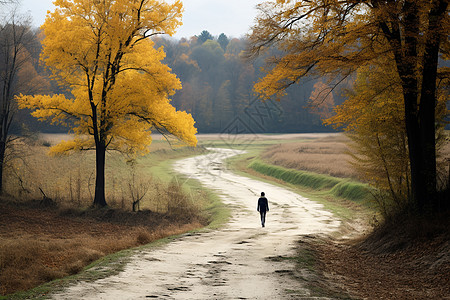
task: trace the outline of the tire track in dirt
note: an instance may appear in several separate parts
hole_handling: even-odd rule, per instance
[[[191,178],[199,180],[204,186],[217,192],[225,203],[232,207],[232,217],[228,224],[221,229],[187,234],[164,246],[151,250],[137,252],[121,274],[92,282],[81,282],[68,288],[61,293],[53,295],[53,299],[225,299],[310,299],[310,292],[297,280],[292,276],[295,266],[292,260],[273,261],[272,257],[289,257],[295,254],[295,244],[301,234],[327,234],[337,229],[341,223],[325,210],[322,206],[284,188],[233,174],[224,167],[225,159],[243,152],[227,149],[212,149],[212,153],[179,161],[174,166],[175,170]],[[261,228],[256,207],[258,197],[261,191],[266,192],[270,207],[265,228]]]

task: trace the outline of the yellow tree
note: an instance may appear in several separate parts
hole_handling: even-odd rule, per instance
[[[408,150],[411,169],[411,183],[413,200],[420,212],[439,207],[435,201],[436,189],[436,150],[435,146],[436,130],[435,125],[436,84],[438,77],[438,59],[440,52],[445,55],[448,44],[449,17],[447,0],[399,0],[395,1],[379,0],[356,1],[352,0],[275,0],[261,4],[259,8],[261,12],[251,33],[249,54],[255,56],[272,45],[276,45],[283,51],[281,55],[268,59],[273,66],[262,80],[254,86],[256,91],[267,97],[278,94],[304,76],[328,76],[335,82],[355,72],[358,67],[376,63],[377,58],[384,57],[392,60],[399,78],[404,106],[404,117],[408,143]]]
[[[411,189],[410,169],[404,111],[404,104],[401,91],[401,81],[391,60],[379,59],[376,65],[360,67],[357,72],[357,76],[351,89],[345,90],[346,101],[341,105],[334,107],[335,115],[325,120],[324,123],[344,130],[353,141],[350,145],[354,150],[351,155],[353,159],[353,165],[359,172],[360,176],[368,181],[382,193],[375,197],[384,215],[394,214],[413,207],[409,197]],[[442,133],[444,126],[442,121],[447,112],[445,92],[440,89],[437,97],[436,118],[439,122],[437,139],[438,151],[443,138]]]
[[[388,193],[390,197],[377,197],[378,203],[384,215],[400,211],[406,207],[410,190],[409,164],[406,133],[404,121],[404,108],[399,79],[392,66],[383,68],[379,65],[361,67],[357,73],[357,77],[351,89],[346,91],[345,95],[347,99],[343,104],[336,107],[334,116],[325,120],[325,124],[343,128],[349,135],[354,143],[350,144],[354,150],[352,155],[355,168],[359,171],[360,175],[380,191]]]
[[[161,63],[165,55],[163,49],[155,49],[150,37],[162,33],[173,34],[180,24],[182,5],[180,0],[170,4],[155,0],[55,0],[55,12],[49,13],[42,27],[44,37],[41,58],[61,85],[66,86],[71,95],[50,95],[20,96],[18,100],[21,107],[34,109],[33,115],[40,119],[65,124],[72,127],[75,136],[74,140],[62,142],[51,149],[51,153],[68,153],[72,151],[93,149],[96,153],[96,176],[94,206],[105,206],[105,158],[107,149],[123,151],[132,155],[146,153],[151,142],[150,130],[155,129],[163,133],[170,133],[191,145],[196,145],[196,130],[191,115],[181,111],[177,111],[171,106],[169,97],[181,86],[180,82],[167,66]]]

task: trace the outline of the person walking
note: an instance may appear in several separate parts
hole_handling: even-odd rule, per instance
[[[261,218],[261,223],[262,227],[265,227],[265,219],[267,211],[269,211],[268,201],[266,197],[264,192],[261,192],[261,197],[258,199],[257,210],[260,214]]]

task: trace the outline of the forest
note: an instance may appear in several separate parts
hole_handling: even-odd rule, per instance
[[[264,57],[253,60],[242,57],[248,42],[246,38],[228,38],[224,32],[215,38],[206,29],[197,35],[189,38],[176,39],[168,36],[153,37],[156,48],[162,47],[166,55],[164,61],[181,80],[182,88],[172,96],[172,105],[178,109],[191,113],[195,121],[199,133],[287,133],[326,132],[334,131],[332,127],[323,125],[321,118],[330,116],[334,105],[342,103],[343,97],[335,90],[319,108],[311,106],[311,98],[315,90],[320,92],[324,83],[316,79],[305,79],[299,84],[291,86],[283,97],[262,101],[254,91],[253,86],[262,75],[265,66]],[[29,74],[26,70],[32,69],[33,79],[29,91],[16,91],[24,93],[59,93],[64,92],[51,78],[49,73],[39,61],[41,32],[36,28],[28,28],[28,41],[25,45],[31,57],[29,64],[19,76],[19,80],[28,81]],[[29,114],[29,110],[25,109],[19,111],[12,129],[14,133],[32,129],[41,132],[67,132],[67,128],[38,121]],[[237,119],[243,124],[237,128],[232,127]]]
[[[327,102],[322,104],[320,110],[311,108],[311,96],[316,88],[320,89],[321,80],[310,78],[290,87],[282,98],[274,98],[263,101],[254,93],[253,86],[257,80],[263,76],[265,64],[264,56],[253,60],[246,59],[244,52],[249,41],[245,38],[234,38],[230,39],[223,33],[215,38],[205,29],[199,35],[186,39],[177,40],[166,38],[155,39],[157,45],[163,46],[166,53],[165,61],[181,79],[183,86],[182,90],[175,94],[173,98],[173,103],[178,109],[185,110],[191,113],[196,121],[196,125],[200,133],[220,133],[226,131],[235,119],[245,120],[237,133],[262,132],[270,133],[315,132],[331,131],[334,129],[322,125],[321,117],[329,116],[335,103],[340,104],[341,97],[337,93],[328,97]],[[260,120],[264,115],[264,121]],[[274,54],[274,50],[269,55]]]

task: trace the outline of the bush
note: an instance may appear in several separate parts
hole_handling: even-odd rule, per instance
[[[200,211],[198,206],[194,202],[188,194],[184,191],[176,178],[168,185],[167,194],[167,214],[173,218],[180,220],[187,220],[191,221],[199,218]]]
[[[335,196],[340,197],[354,201],[362,201],[372,199],[372,193],[373,189],[366,184],[356,182],[348,181],[342,181],[333,187],[330,192]]]

